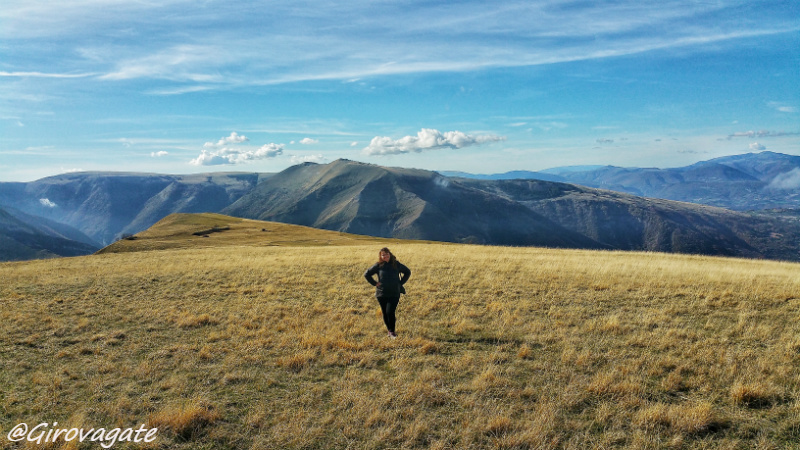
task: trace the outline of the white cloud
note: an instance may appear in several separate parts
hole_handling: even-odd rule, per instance
[[[234,162],[231,162],[228,158],[220,156],[214,153],[203,150],[199,156],[189,162],[192,165],[197,165],[208,166],[219,165],[234,164]]]
[[[443,133],[436,129],[423,129],[414,136],[406,136],[400,139],[394,140],[388,137],[376,136],[362,152],[367,155],[384,155],[401,154],[446,148],[457,149],[475,145],[505,140],[505,137],[493,135],[486,135],[472,136],[459,131],[451,131]]]
[[[797,168],[785,173],[777,175],[772,181],[768,187],[774,189],[787,190],[791,190],[800,188],[800,168]]]
[[[168,152],[164,151],[159,151],[157,152],[151,152],[151,157],[162,157],[168,155]]]
[[[291,164],[295,165],[304,163],[308,162],[319,163],[323,163],[328,160],[320,154],[315,155],[305,155],[301,156],[297,155],[293,155],[291,158]]]
[[[750,150],[757,151],[761,151],[766,150],[766,146],[763,145],[756,142],[755,143],[751,143],[749,146]]]
[[[206,166],[217,165],[230,165],[243,163],[249,161],[273,158],[283,153],[284,145],[272,143],[264,145],[255,150],[249,149],[243,149],[236,146],[249,141],[246,136],[233,132],[229,136],[221,138],[218,142],[206,142],[200,155],[189,163],[193,165],[202,165]]]
[[[244,163],[249,161],[273,158],[283,153],[284,145],[280,144],[271,143],[262,146],[255,150],[241,150],[236,148],[226,147],[211,151],[204,149],[200,155],[195,159],[189,162],[193,165],[202,165],[206,166],[219,165],[230,165]]]
[[[310,138],[305,138],[300,141],[300,144],[307,145],[315,144],[319,142],[318,140]]]
[[[769,106],[774,109],[780,112],[789,113],[796,113],[798,112],[798,108],[791,106],[778,102],[769,102],[768,105]]]
[[[41,205],[49,208],[53,208],[57,207],[57,204],[46,198],[40,198],[39,201]]]
[[[204,144],[204,148],[209,149],[221,148],[227,145],[232,144],[237,144],[245,142],[250,140],[246,136],[240,135],[233,131],[228,137],[221,138],[220,140],[215,143],[211,142],[207,142]]]
[[[355,141],[351,142],[350,146],[353,147],[354,147],[358,146],[359,142],[358,141]]]

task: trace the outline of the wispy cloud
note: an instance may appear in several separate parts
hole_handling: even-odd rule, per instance
[[[779,102],[768,102],[768,106],[780,112],[789,113],[796,113],[799,111],[797,107],[791,106],[785,103]]]
[[[215,82],[221,82],[225,80],[222,75],[214,72],[220,65],[225,65],[232,62],[233,55],[224,48],[214,45],[192,45],[182,44],[159,50],[154,53],[139,57],[119,61],[115,70],[100,76],[99,79],[112,80],[123,80],[141,78],[157,78],[176,81],[204,83]]]
[[[772,189],[785,190],[792,190],[800,188],[800,168],[797,168],[785,173],[777,175],[770,183],[768,187]]]
[[[736,132],[728,135],[726,139],[729,140],[737,138],[771,138],[776,137],[795,136],[799,136],[800,132],[791,132],[762,130],[756,131],[752,131],[740,132]]]
[[[556,129],[563,129],[568,128],[568,124],[561,122],[557,122],[553,121],[554,122],[539,122],[532,124],[541,130],[547,132]]]
[[[307,145],[311,145],[319,143],[319,141],[315,139],[309,138],[305,138],[301,140],[300,139],[300,144]]]
[[[84,73],[80,74],[64,73],[54,73],[32,72],[12,72],[0,71],[0,77],[7,77],[30,78],[82,78],[91,77],[97,75],[94,73]]]
[[[508,137],[509,143],[489,147],[519,154],[517,161],[540,165],[544,148],[565,149],[549,152],[548,158],[598,158],[618,147],[633,148],[623,137],[647,130],[646,142],[662,137],[658,150],[674,156],[678,148],[666,136],[690,136],[690,126],[715,135],[716,154],[757,142],[775,151],[798,153],[794,131],[792,119],[800,112],[792,88],[798,78],[790,62],[800,30],[794,2],[664,0],[656,3],[633,0],[591,2],[568,0],[526,0],[437,2],[353,0],[348,2],[274,0],[269,2],[194,0],[4,0],[0,14],[0,114],[8,132],[0,144],[0,153],[51,143],[53,138],[39,129],[59,130],[59,141],[79,155],[67,160],[54,149],[49,156],[72,166],[92,159],[91,150],[110,149],[144,157],[168,150],[163,166],[180,155],[196,164],[239,164],[272,157],[275,168],[291,160],[291,149],[319,151],[332,159],[361,151],[371,156],[428,152],[413,163],[437,165],[454,153],[465,153],[462,165],[480,165],[478,152],[432,150],[473,148]],[[774,131],[746,132],[751,122],[752,97],[729,95],[752,78],[746,71],[758,63],[773,73],[759,84],[760,128]],[[499,156],[490,164],[522,165]],[[201,133],[228,128],[213,140]],[[724,70],[727,74],[708,86],[709,77]],[[173,138],[174,143],[159,143],[147,137]],[[33,164],[28,157],[2,164]],[[426,123],[440,130],[417,131]],[[615,142],[595,143],[596,138],[613,138]],[[617,101],[621,92],[631,101]],[[594,144],[605,150],[588,152]],[[233,127],[242,135],[227,135]]]
[[[48,38],[48,42],[63,42],[64,55],[77,54],[82,57],[58,64],[91,68],[78,74],[49,74],[38,71],[2,72],[8,76],[38,76],[85,77],[99,72],[102,80],[160,79],[189,85],[151,88],[150,93],[177,94],[235,86],[276,84],[315,80],[360,80],[373,76],[424,72],[467,71],[492,67],[528,66],[623,56],[663,49],[701,47],[745,38],[798,31],[800,26],[789,17],[763,20],[758,8],[720,2],[701,3],[685,0],[666,0],[657,4],[628,0],[613,3],[575,3],[568,0],[525,1],[513,0],[498,4],[475,0],[454,3],[412,4],[355,0],[346,5],[313,1],[301,4],[287,0],[271,2],[268,16],[257,5],[235,1],[228,9],[182,0],[155,2],[127,2],[119,0],[77,0],[60,2],[58,8],[43,0],[8,0],[0,14],[4,26],[0,31],[0,38],[12,43],[24,38]],[[115,36],[119,46],[107,43],[85,45],[85,35]],[[370,10],[370,15],[353,15],[353,10]]]
[[[153,150],[153,147],[160,148],[185,149],[191,147],[191,141],[178,139],[150,138],[149,137],[133,138],[124,137],[122,138],[98,139],[93,140],[93,142],[103,144],[111,143],[120,144],[127,148],[137,147],[140,148],[147,148]]]
[[[179,95],[213,90],[217,88],[215,86],[205,85],[193,85],[191,86],[187,86],[173,87],[152,89],[145,92],[146,94],[153,95],[164,96]]]
[[[505,137],[494,135],[482,135],[474,136],[458,131],[441,132],[434,129],[423,129],[414,136],[408,136],[395,140],[388,137],[375,136],[369,144],[362,152],[367,155],[390,155],[441,149],[456,149],[493,142],[505,140]]]

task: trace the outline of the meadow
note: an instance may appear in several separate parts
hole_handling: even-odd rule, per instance
[[[148,445],[119,443],[112,448],[206,449],[588,449],[800,449],[800,264],[782,262],[645,253],[496,247],[380,239],[208,215],[171,216],[134,239],[121,241],[100,255],[0,264],[0,447],[28,448],[8,441],[6,434],[17,423],[53,422],[76,427],[158,427],[158,438]],[[413,271],[398,310],[398,339],[388,339],[372,289],[361,276],[385,244]],[[51,448],[98,448],[97,444],[55,443]]]

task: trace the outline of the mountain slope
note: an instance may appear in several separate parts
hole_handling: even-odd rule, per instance
[[[222,212],[235,216],[299,224],[351,233],[400,238],[510,245],[536,245],[558,247],[604,248],[605,246],[567,229],[515,202],[466,186],[430,171],[383,167],[343,160],[339,160],[327,165],[307,164],[292,167],[268,179]]]
[[[29,214],[43,217],[74,227],[102,244],[107,244],[118,239],[124,234],[132,234],[145,229],[167,215],[176,212],[217,212],[249,191],[269,174],[251,173],[226,173],[187,175],[162,175],[152,174],[84,172],[66,174],[46,178],[29,183],[0,183],[0,206],[12,207]]]
[[[78,231],[61,224],[15,211],[0,208],[0,261],[9,261],[48,258],[64,256],[75,256],[91,254],[99,248],[98,244]]]
[[[723,165],[735,169],[763,182],[770,182],[780,175],[795,170],[800,167],[800,156],[796,156],[767,151],[757,153],[752,153],[722,157],[696,163],[687,167],[687,169],[712,165]]]
[[[563,181],[590,187],[606,189],[642,196],[722,207],[739,211],[784,208],[800,208],[800,157],[764,151],[760,153],[754,153],[717,158],[680,168],[661,169],[655,168],[627,168],[610,166],[578,168],[557,168],[539,172],[517,172],[518,178],[548,180],[543,174],[560,176]],[[461,176],[477,179],[506,178],[501,175],[494,176],[461,174]]]
[[[572,185],[551,183],[535,180],[513,180],[489,182],[478,180],[462,180],[466,184],[517,201],[534,211],[594,240],[618,249],[750,257],[792,260],[798,260],[800,255],[800,223],[787,217],[747,214],[714,207],[664,200],[643,198],[627,194]]]
[[[118,173],[90,173],[68,174],[27,183],[0,183],[0,206],[24,223],[48,224],[46,234],[99,246],[143,230],[175,212],[220,212],[241,217],[304,225],[319,228],[372,236],[488,244],[657,251],[800,260],[800,224],[787,208],[774,208],[773,212],[741,214],[719,208],[641,197],[556,182],[528,180],[481,180],[445,177],[430,171],[386,167],[341,160],[326,165],[308,164],[291,167],[278,174],[226,173],[195,175],[165,175]],[[764,207],[800,200],[795,184],[800,182],[800,167],[791,170],[800,158],[766,153],[716,159],[680,169],[629,169],[613,167],[586,167],[557,171],[558,176],[579,178],[585,184],[613,185],[616,190],[633,189],[642,196],[691,197],[695,202],[748,204],[756,199],[764,199]],[[38,256],[8,237],[4,246],[11,253]],[[60,231],[56,222],[69,226]]]
[[[236,216],[306,225],[326,229],[377,236],[507,245],[531,245],[578,248],[604,248],[797,260],[800,253],[800,224],[786,218],[747,214],[687,203],[650,199],[574,185],[534,180],[499,180],[449,179],[429,171],[389,168],[340,160],[327,165],[308,164],[287,169],[262,183],[222,212]],[[726,173],[727,169],[712,168]]]

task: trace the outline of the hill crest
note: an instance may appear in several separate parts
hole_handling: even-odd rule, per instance
[[[280,247],[329,246],[365,244],[385,245],[400,242],[396,239],[385,239],[320,229],[299,225],[240,218],[212,213],[175,213],[164,218],[146,230],[116,242],[100,250],[95,254],[135,252],[176,249],[196,249],[214,247],[227,247],[244,246],[253,247],[276,246]],[[407,242],[424,242],[422,241],[403,241]]]

